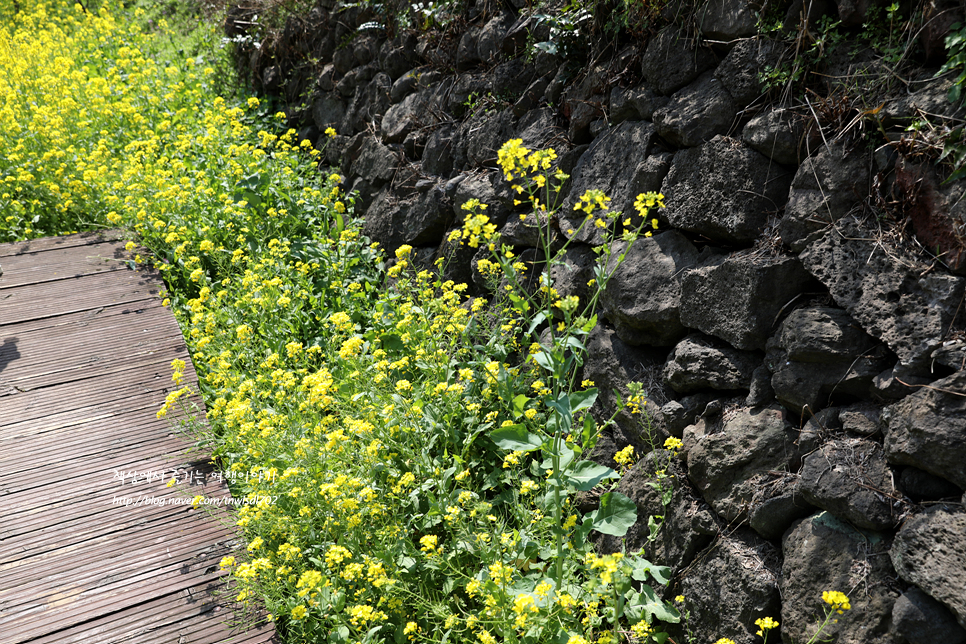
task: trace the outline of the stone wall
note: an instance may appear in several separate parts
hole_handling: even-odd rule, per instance
[[[741,0],[711,0],[687,22],[673,21],[648,40],[579,69],[548,53],[528,54],[528,42],[547,38],[546,30],[522,6],[470,6],[467,29],[442,35],[403,33],[390,38],[366,25],[375,17],[363,8],[322,4],[255,48],[242,49],[239,61],[261,91],[278,96],[302,136],[317,144],[357,196],[367,235],[390,251],[409,243],[425,265],[446,256],[448,278],[473,284],[474,251],[444,241],[462,219],[460,205],[472,196],[490,205],[488,212],[520,252],[533,245],[515,224],[513,196],[495,165],[497,148],[508,139],[521,137],[528,148],[554,147],[570,180],[564,191],[562,231],[575,199],[589,187],[605,190],[614,208],[629,211],[638,192],[661,191],[667,197],[659,234],[636,244],[601,300],[602,324],[591,337],[584,375],[607,392],[639,379],[647,382],[653,422],[651,435],[626,422],[603,438],[595,456],[603,462],[629,443],[646,455],[619,484],[638,503],[641,516],[663,515],[664,527],[653,542],[642,525],[631,530],[626,545],[675,568],[672,595],[685,594],[695,641],[757,642],[755,618],[778,617],[784,643],[804,644],[814,632],[824,590],[845,591],[854,607],[829,631],[841,644],[966,642],[966,366],[962,184],[947,185],[900,135],[912,117],[955,115],[945,96],[949,81],[933,80],[934,69],[910,68],[902,93],[866,97],[882,101],[879,110],[863,117],[854,92],[881,91],[882,62],[843,50],[828,57],[828,78],[849,78],[797,107],[768,102],[758,72],[782,57],[781,46],[756,35],[754,6]],[[588,235],[567,254],[575,285],[586,281],[595,240]],[[823,6],[847,24],[860,24],[867,3],[840,0]],[[673,502],[666,508],[649,482],[665,466],[673,475]],[[683,439],[681,457],[667,466],[667,452],[649,450],[670,435]],[[244,33],[246,13],[237,8],[226,23],[229,36]],[[927,53],[943,40],[942,29],[920,33]],[[934,1],[927,8],[947,19],[951,14]],[[799,15],[794,5],[786,20],[794,29]],[[606,395],[597,412],[608,416]]]

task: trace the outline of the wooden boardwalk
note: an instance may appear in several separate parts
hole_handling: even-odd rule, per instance
[[[195,387],[196,379],[178,326],[170,311],[160,305],[158,276],[147,270],[131,270],[122,244],[108,236],[86,234],[0,246],[0,416],[0,642],[19,643],[243,644],[276,641],[271,625],[250,626],[231,605],[218,562],[239,546],[223,506],[193,509],[182,501],[199,493],[216,500],[230,496],[227,489],[186,439],[172,430],[169,420],[158,420],[155,414],[173,387],[170,364],[175,357],[186,361],[185,384]],[[172,488],[165,484],[174,477],[180,482]]]

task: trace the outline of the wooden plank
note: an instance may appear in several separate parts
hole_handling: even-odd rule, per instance
[[[239,543],[227,504],[231,496],[224,481],[212,477],[171,488],[164,483],[174,470],[212,472],[206,456],[194,452],[190,438],[172,430],[171,422],[155,418],[166,394],[179,386],[171,381],[171,359],[186,360],[184,383],[197,388],[197,380],[176,321],[159,303],[160,280],[150,271],[131,271],[117,261],[126,257],[122,245],[95,234],[0,246],[0,257],[8,274],[0,284],[0,475],[0,629],[4,642],[137,642],[143,644],[178,642],[256,643],[276,641],[272,624],[239,628],[231,623],[236,609],[223,594],[225,574],[216,564]],[[218,505],[192,509],[189,500],[196,494],[218,500]],[[150,472],[151,481],[126,482],[128,472]],[[203,404],[195,394],[188,401],[198,405],[203,423]],[[183,412],[171,410],[170,419],[186,419]]]
[[[114,271],[44,283],[27,285],[17,288],[0,291],[0,325],[88,310],[119,304],[131,304],[157,297],[162,286],[141,271]]]
[[[0,281],[0,290],[14,288],[29,284],[41,283],[103,272],[129,269],[125,261],[132,261],[135,255],[126,251],[114,242],[105,242],[80,246],[51,249],[43,252],[42,262],[38,261],[37,252],[14,255],[2,259],[3,275]]]
[[[86,232],[63,236],[42,238],[4,244],[0,244],[0,258],[29,254],[38,254],[45,251],[97,244],[104,242],[124,240],[126,234],[121,230],[106,230],[104,231]],[[118,247],[123,247],[123,243],[119,243]]]

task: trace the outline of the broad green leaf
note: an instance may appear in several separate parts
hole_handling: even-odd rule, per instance
[[[653,616],[662,621],[668,623],[678,623],[680,620],[680,613],[671,605],[660,599],[649,585],[644,584],[641,588],[639,600],[639,605],[643,613],[649,616]]]
[[[572,422],[572,414],[570,397],[565,392],[561,392],[555,400],[548,401],[547,405],[556,411],[559,417],[563,419],[565,427],[569,427]]]
[[[578,391],[570,394],[569,398],[570,408],[572,413],[576,413],[585,409],[589,409],[595,403],[598,396],[598,391],[595,387],[582,391]]]
[[[589,491],[604,480],[618,479],[621,476],[615,471],[608,467],[600,465],[591,461],[584,460],[577,463],[575,467],[566,474],[566,480],[579,491]],[[636,505],[635,510],[634,518],[636,521]]]
[[[582,433],[583,443],[582,447],[584,451],[592,450],[595,445],[597,438],[596,423],[591,415],[584,415],[583,422]]]
[[[518,417],[524,413],[527,403],[531,400],[527,396],[523,394],[518,394],[513,400],[513,408],[514,416]]]
[[[547,371],[552,373],[554,370],[552,356],[544,349],[533,354],[533,358],[536,363]]]
[[[489,437],[501,448],[510,451],[520,451],[527,452],[542,448],[543,440],[540,436],[527,431],[523,425],[517,424],[498,428],[490,432]]]
[[[632,566],[632,573],[631,575],[634,580],[644,582],[649,576],[659,583],[665,585],[670,581],[671,569],[665,566],[655,566],[645,559],[640,557],[635,557],[630,559]]]
[[[387,351],[402,351],[406,348],[400,336],[396,334],[387,333],[381,335],[379,338],[383,349]]]
[[[535,315],[528,328],[528,334],[532,334],[536,328],[538,326],[544,322],[547,318],[546,313],[541,311]]]
[[[637,508],[635,503],[625,495],[615,492],[608,492],[601,496],[599,509],[590,514],[593,524],[593,529],[602,533],[622,538],[637,519]]]
[[[562,443],[557,466],[561,472],[566,472],[576,455],[574,451],[569,448],[566,444]],[[553,461],[552,443],[544,452],[544,460],[540,465],[543,470],[546,471],[554,468]]]
[[[511,293],[509,297],[515,309],[519,310],[524,316],[528,313],[530,309],[530,304],[523,298]]]

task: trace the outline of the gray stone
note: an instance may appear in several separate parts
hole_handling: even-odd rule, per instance
[[[357,87],[364,85],[373,78],[378,71],[378,67],[374,65],[364,65],[355,67],[345,74],[336,84],[335,91],[345,98],[349,98],[354,94]]]
[[[688,566],[702,549],[709,544],[719,529],[718,521],[709,507],[686,483],[686,476],[681,461],[668,450],[658,449],[644,455],[621,479],[618,491],[633,500],[637,506],[638,519],[622,540],[607,536],[601,545],[604,552],[620,551],[624,546],[629,551],[643,550],[643,556],[650,561],[671,567],[676,573]],[[653,540],[649,539],[648,519],[653,516],[664,517],[663,525]],[[663,471],[664,476],[658,478],[657,471]],[[610,466],[616,465],[612,460]]]
[[[614,272],[601,298],[601,304],[605,315],[614,325],[620,338],[630,345],[671,346],[686,334],[680,319],[681,293],[680,275],[683,270],[697,265],[703,257],[681,232],[671,230],[648,238],[639,239],[626,252],[626,242],[615,242],[611,249],[611,258],[608,271],[614,270],[618,256],[627,252],[626,258]]]
[[[699,46],[682,30],[672,25],[663,29],[649,41],[641,62],[643,79],[660,94],[669,95],[693,81],[703,72],[713,68],[715,62],[713,53],[707,48]]]
[[[783,307],[806,287],[811,280],[795,257],[785,257],[763,262],[752,257],[736,255],[712,265],[693,268],[685,273],[682,280],[681,321],[687,327],[697,329],[724,340],[738,349],[747,350],[764,349]]]
[[[759,98],[763,92],[759,74],[768,66],[773,66],[778,63],[782,49],[780,43],[763,38],[749,38],[738,42],[716,68],[715,74],[739,106],[743,108]]]
[[[513,102],[517,100],[537,77],[534,66],[522,57],[518,57],[504,62],[495,67],[490,74],[490,81],[493,93],[499,100]]]
[[[899,400],[912,393],[919,390],[921,386],[930,384],[933,379],[916,375],[899,363],[877,375],[873,380],[874,393],[877,398],[883,400]]]
[[[587,283],[594,278],[594,269],[597,265],[598,256],[591,247],[583,244],[572,244],[558,258],[559,262],[551,266],[550,271],[551,282],[561,297],[575,296],[579,298],[581,305],[588,304],[590,297],[590,288]]]
[[[462,117],[467,114],[471,104],[478,102],[486,96],[492,86],[482,71],[461,73],[456,77],[447,96],[446,105],[449,112],[458,117]]]
[[[516,20],[515,15],[508,11],[503,11],[486,22],[479,35],[477,46],[477,54],[480,60],[485,63],[489,63],[501,55],[505,38]]]
[[[458,46],[456,56],[456,64],[458,70],[466,70],[482,62],[479,52],[479,40],[483,27],[476,25],[472,25],[463,33]]]
[[[464,140],[460,134],[457,125],[450,123],[445,123],[433,130],[426,141],[422,155],[422,170],[431,175],[447,177],[452,175],[465,165],[466,159],[466,152]]]
[[[931,357],[935,364],[941,365],[954,370],[959,370],[966,369],[966,342],[961,338],[945,340],[939,348],[932,352]]]
[[[365,66],[377,59],[381,44],[379,37],[372,35],[359,35],[352,42],[351,49],[356,62],[356,66]]]
[[[616,125],[626,120],[651,120],[655,111],[667,104],[669,98],[658,95],[645,85],[641,85],[631,88],[614,87],[610,94],[610,111],[609,116],[611,124]]]
[[[843,25],[850,27],[862,25],[866,18],[866,14],[871,6],[875,6],[874,0],[835,0],[839,16]]]
[[[434,116],[430,108],[437,99],[438,92],[441,88],[436,86],[420,90],[403,98],[401,102],[391,106],[382,118],[381,131],[386,143],[401,143],[409,133],[418,127],[424,127],[434,125],[438,122],[438,118]]]
[[[333,93],[322,93],[312,104],[311,114],[313,123],[322,131],[330,127],[336,127],[340,126],[345,116],[346,110],[345,103]]]
[[[866,439],[839,439],[827,443],[806,458],[802,469],[800,489],[804,500],[815,506],[828,511],[856,527],[872,530],[883,530],[893,527],[898,520],[902,510],[881,445]]]
[[[966,488],[966,400],[962,394],[966,391],[966,371],[959,371],[949,377],[939,380],[883,410],[882,419],[884,426],[886,455],[890,463],[898,465],[910,465],[950,481],[960,488]]]
[[[945,606],[917,588],[912,586],[895,603],[892,616],[895,631],[911,644],[934,644],[940,642],[944,644],[966,644],[966,630],[956,622],[955,618]]]
[[[844,592],[850,599],[851,609],[838,616],[836,622],[830,624],[820,637],[822,642],[829,639],[836,644],[901,644],[891,630],[892,609],[898,594],[894,589],[894,573],[887,551],[890,544],[882,534],[861,531],[837,519],[826,511],[796,522],[784,537],[782,575],[780,584],[783,598],[781,617],[783,642],[802,644],[814,638],[819,623],[823,622],[828,606],[822,602],[822,593],[826,591]]]
[[[364,137],[361,142],[358,154],[354,158],[349,166],[348,175],[355,177],[362,177],[368,180],[371,186],[376,190],[391,181],[395,174],[399,165],[399,159],[397,154],[387,147],[381,144],[376,138]]]
[[[511,212],[507,206],[506,195],[501,189],[503,185],[502,178],[498,172],[492,171],[487,173],[480,173],[468,175],[454,188],[452,202],[453,212],[457,221],[461,223],[468,214],[462,206],[471,199],[477,199],[486,206],[483,213],[500,229],[506,225]]]
[[[904,522],[895,539],[890,553],[893,565],[901,578],[919,588],[944,605],[952,612],[960,626],[966,628],[966,510],[952,505],[933,505]]]
[[[933,272],[922,276],[926,269],[911,252],[898,248],[884,249],[882,244],[850,222],[843,220],[799,255],[804,266],[828,288],[837,304],[847,310],[866,332],[886,343],[904,365],[913,370],[927,371],[932,351],[939,347],[953,320],[963,295],[963,279]]]
[[[540,77],[535,80],[527,87],[519,98],[514,104],[512,110],[514,115],[518,118],[524,117],[532,111],[537,109],[537,107],[543,99],[550,82],[549,77]]]
[[[568,148],[560,140],[564,131],[556,124],[553,112],[550,108],[541,108],[529,111],[520,118],[516,125],[515,138],[521,138],[524,146],[532,150],[543,149],[552,146],[559,155]]]
[[[746,399],[745,404],[749,407],[757,407],[768,403],[776,399],[773,387],[771,385],[771,372],[766,365],[761,364],[754,370],[749,387],[749,393]]]
[[[907,125],[914,119],[918,118],[919,112],[946,117],[961,116],[962,106],[948,101],[948,93],[952,85],[953,78],[948,77],[930,79],[926,82],[916,84],[917,91],[910,94],[902,93],[898,96],[886,101],[882,109],[877,116],[882,121],[884,128],[894,128]]]
[[[414,69],[406,73],[396,79],[391,87],[390,92],[391,102],[394,104],[399,102],[419,88],[420,69]]]
[[[467,167],[472,168],[487,165],[495,165],[499,148],[508,140],[512,138],[514,130],[515,118],[511,110],[507,109],[500,112],[483,114],[470,118],[461,125],[460,132],[466,139]]]
[[[800,151],[805,133],[805,118],[795,112],[785,109],[774,109],[750,120],[745,126],[742,132],[742,138],[749,146],[776,162],[788,165],[798,165],[800,158]]]
[[[814,512],[814,508],[802,496],[800,489],[800,477],[786,472],[771,472],[759,475],[754,482],[755,491],[748,513],[749,526],[764,538],[772,540],[781,538],[794,521],[807,516]]]
[[[915,502],[947,500],[957,498],[962,494],[963,490],[954,484],[940,477],[933,475],[918,468],[910,466],[903,468],[899,478],[899,489],[906,495]]]
[[[638,453],[645,453],[662,444],[663,440],[660,427],[663,423],[663,416],[659,406],[667,399],[659,379],[654,375],[659,373],[664,357],[662,352],[646,347],[634,347],[622,342],[613,329],[599,324],[590,334],[587,340],[587,352],[583,368],[583,377],[594,382],[599,391],[597,402],[591,412],[601,422],[613,416],[618,410],[618,394],[625,402],[630,394],[628,382],[641,382],[645,387],[645,399],[649,401],[641,415],[633,414],[626,409],[620,412],[616,419],[616,424],[606,428],[594,450],[594,455],[604,455],[603,459],[593,459],[611,467],[615,464],[610,460],[615,452],[629,445],[633,445]]]
[[[847,154],[844,143],[832,146],[830,151],[823,146],[819,152],[802,163],[792,182],[784,215],[778,227],[783,242],[797,252],[822,235],[824,230],[844,216],[869,195],[870,169],[870,160],[857,151]]]
[[[781,409],[775,406],[762,409],[737,411],[732,418],[726,420],[722,431],[701,437],[687,453],[688,475],[691,481],[717,513],[728,522],[744,522],[756,488],[752,479],[762,472],[782,469],[786,463],[789,450],[786,441],[785,424]]]
[[[673,164],[662,188],[666,203],[665,215],[672,226],[704,235],[713,240],[733,244],[748,244],[759,238],[765,229],[769,214],[779,208],[786,198],[791,175],[766,157],[733,139],[718,136],[701,146],[680,151],[675,154]]]
[[[543,248],[545,244],[549,243],[552,253],[562,249],[566,240],[559,234],[553,226],[548,227],[546,215],[535,213],[531,211],[522,219],[515,217],[509,218],[501,231],[501,241],[515,247]]]
[[[676,147],[694,147],[706,142],[715,136],[727,134],[733,126],[738,108],[728,92],[715,78],[711,72],[707,72],[693,83],[675,93],[667,104],[653,113],[653,120],[661,136],[672,145]]]
[[[698,392],[698,393],[682,397],[679,401],[671,400],[660,409],[665,421],[665,427],[669,434],[678,438],[682,437],[684,429],[696,422],[703,413],[710,402],[715,399],[716,394],[709,392]]]
[[[381,245],[391,255],[400,245],[425,246],[441,242],[444,234],[453,219],[451,206],[447,203],[441,188],[434,188],[422,194],[404,199],[397,199],[386,186],[378,195],[366,213],[363,228],[363,233]]]
[[[656,139],[656,131],[652,124],[641,121],[622,123],[597,139],[582,155],[571,173],[570,190],[560,211],[561,230],[576,240],[599,245],[603,240],[598,229],[591,224],[584,224],[585,217],[583,211],[575,211],[574,207],[585,192],[591,189],[602,190],[610,199],[611,210],[631,213],[637,194],[633,192],[638,165],[647,158]],[[567,230],[575,230],[576,234],[568,234]]]
[[[680,582],[689,615],[687,626],[698,642],[712,642],[724,636],[738,644],[758,644],[761,638],[755,634],[758,629],[754,622],[764,617],[777,617],[781,606],[778,584],[780,555],[775,547],[747,530],[738,530],[726,536],[723,535],[682,574]]]
[[[872,436],[880,431],[879,421],[882,407],[874,403],[859,403],[843,407],[839,413],[839,419],[844,431],[864,436]]]
[[[545,98],[551,104],[557,104],[561,97],[571,76],[567,65],[561,65],[556,72],[545,90]]]
[[[746,0],[710,0],[699,7],[697,13],[698,27],[706,39],[725,41],[731,41],[756,35],[758,31],[758,6]]]
[[[504,54],[509,56],[513,56],[519,53],[526,45],[529,38],[534,35],[536,24],[539,21],[528,15],[520,14],[516,19],[506,33],[501,44],[501,49]]]
[[[934,163],[929,162],[916,164],[901,154],[895,167],[895,192],[904,214],[909,217],[917,238],[922,245],[939,256],[944,264],[957,274],[966,274],[966,243],[963,238],[963,232],[966,228],[966,205],[962,202],[966,196],[966,188],[961,181],[943,183]]]
[[[745,352],[734,349],[722,342],[700,334],[691,334],[677,344],[669,357],[664,369],[664,380],[678,393],[689,393],[701,389],[732,390],[749,388],[753,372],[761,364],[761,356],[750,352]]]
[[[402,34],[396,38],[385,42],[380,49],[378,60],[381,69],[393,79],[398,79],[413,67],[416,62],[415,49],[417,39],[411,34]]]
[[[890,360],[888,352],[862,330],[844,310],[827,307],[796,309],[786,318],[774,340],[770,341],[766,363],[773,372],[772,385],[779,402],[796,414],[812,415],[827,405],[833,396],[866,396],[871,390],[874,378]]]
[[[575,144],[581,144],[590,143],[593,139],[592,124],[604,117],[604,107],[605,95],[597,94],[584,101],[572,102],[565,106],[565,112],[569,114],[568,139]]]
[[[874,346],[876,342],[862,330],[844,310],[830,307],[809,307],[793,310],[783,323],[779,335],[779,344],[786,350],[787,359],[804,362],[827,363],[831,361],[851,360]]]
[[[336,72],[333,64],[330,63],[323,66],[322,70],[317,78],[316,82],[317,88],[323,92],[332,92],[335,87],[335,82]]]

